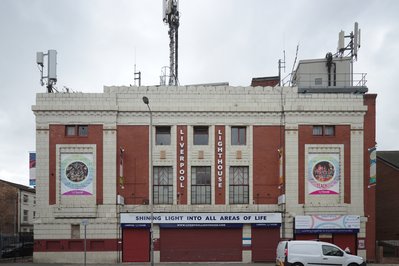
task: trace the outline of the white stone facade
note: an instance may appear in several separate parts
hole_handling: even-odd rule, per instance
[[[230,140],[230,131],[226,129],[226,170],[231,165],[247,165],[251,174],[253,166],[253,141],[252,136],[253,126],[284,126],[285,151],[285,185],[286,205],[254,204],[252,177],[250,173],[249,205],[229,205],[228,188],[225,195],[226,205],[214,205],[215,186],[212,187],[212,205],[191,205],[189,193],[187,205],[178,205],[175,192],[172,205],[154,205],[154,212],[284,212],[281,238],[292,238],[294,234],[293,218],[298,215],[326,214],[357,215],[361,216],[361,227],[358,237],[366,237],[363,193],[364,181],[363,164],[363,118],[368,109],[364,104],[363,95],[327,93],[309,94],[298,93],[296,87],[224,87],[180,86],[182,87],[104,87],[104,93],[39,93],[32,109],[36,116],[37,188],[37,207],[35,229],[35,239],[71,239],[71,224],[80,224],[80,239],[84,236],[82,220],[88,219],[87,238],[94,239],[120,239],[118,212],[149,212],[148,205],[116,206],[117,186],[117,154],[118,148],[117,125],[149,125],[149,116],[147,107],[142,101],[143,96],[148,97],[153,115],[153,125],[171,125],[171,146],[154,146],[152,157],[154,165],[176,165],[176,143],[175,126],[180,125],[211,125],[209,135],[209,143],[214,143],[214,125],[238,126],[247,126],[247,145],[243,147],[232,146]],[[59,195],[59,175],[56,179],[56,204],[49,204],[49,155],[50,144],[49,127],[54,124],[98,124],[103,126],[103,204],[97,206],[95,197],[96,193],[89,197],[68,199]],[[307,155],[312,150],[324,150],[338,152],[343,161],[345,155],[343,145],[315,144],[307,145],[303,155],[299,154],[299,143],[298,128],[302,125],[345,125],[350,126],[351,132],[350,140],[351,146],[350,158],[351,164],[351,204],[343,203],[344,184],[341,182],[340,194],[335,196],[307,196],[305,184],[305,204],[298,204],[298,157]],[[215,168],[214,146],[192,146],[192,128],[188,127],[189,160],[187,177],[192,166],[208,164]],[[35,262],[82,262],[83,252],[35,252],[34,257]],[[120,254],[116,252],[98,252],[99,255],[88,253],[88,262],[118,262]],[[57,148],[57,161],[61,151],[66,150],[87,149],[96,156],[96,145],[73,145],[59,144]],[[251,250],[243,250],[243,262],[251,262]],[[244,227],[243,237],[249,237],[251,228]],[[159,227],[155,226],[154,238],[159,238]],[[155,252],[156,261],[160,260],[159,250]],[[215,176],[212,170],[212,184],[215,184]],[[202,153],[205,160],[196,159]],[[237,152],[241,153],[241,158],[237,160]],[[225,179],[227,189],[229,178]],[[164,154],[164,158],[160,158],[160,153]]]

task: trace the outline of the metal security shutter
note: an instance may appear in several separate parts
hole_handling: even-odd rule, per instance
[[[252,227],[252,260],[255,262],[275,262],[276,258],[276,249],[278,244],[280,240],[280,228],[258,228]]]
[[[149,229],[138,229],[125,228],[123,231],[123,245],[122,262],[149,262],[150,258],[150,234]]]
[[[161,229],[160,234],[160,260],[163,262],[195,262],[228,261],[242,261],[242,228],[236,229],[208,229],[196,228],[194,229]]]
[[[357,242],[357,238],[356,234],[339,234],[335,233],[337,234],[333,234],[333,243],[338,246],[342,249],[344,250],[347,246],[350,249],[351,253],[356,255],[357,253],[357,248],[356,244]]]

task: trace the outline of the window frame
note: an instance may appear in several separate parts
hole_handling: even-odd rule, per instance
[[[155,145],[165,146],[170,145],[171,145],[171,126],[156,126],[155,129]],[[163,140],[165,141],[162,141]]]
[[[212,202],[212,175],[211,166],[191,166],[191,205],[210,205]]]
[[[249,204],[249,166],[230,166],[229,171],[229,204]],[[236,172],[236,170],[242,170],[242,177],[241,177],[243,182],[239,182],[239,176],[235,176]]]
[[[65,125],[65,136],[68,137],[88,137],[89,133],[89,125],[85,124],[81,124],[77,125]],[[69,130],[73,130],[73,132],[69,132]]]
[[[336,134],[336,129],[335,125],[313,125],[312,130],[312,135],[318,137],[322,136],[327,137],[334,137]],[[320,133],[316,132],[315,131],[315,130],[320,131]],[[329,130],[331,130],[332,133],[331,134]]]
[[[193,145],[209,145],[209,126],[193,126]],[[203,141],[202,138],[205,138],[206,135],[206,141]]]
[[[153,172],[152,193],[153,203],[159,205],[164,204],[168,205],[173,204],[173,167],[171,166],[153,166]],[[161,170],[164,174],[166,170],[167,176],[166,184],[161,182],[162,181],[159,175],[161,172]]]
[[[231,145],[234,146],[243,146],[247,145],[247,126],[231,126]],[[243,143],[241,143],[241,138],[243,138],[243,139]],[[242,136],[241,130],[243,130],[243,137]],[[236,131],[237,129],[237,133],[235,135],[234,131]]]

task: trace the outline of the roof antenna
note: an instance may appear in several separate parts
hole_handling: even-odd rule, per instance
[[[56,68],[57,62],[57,51],[55,50],[48,50],[48,53],[38,52],[36,54],[36,62],[38,66],[41,73],[41,76],[40,83],[42,87],[45,84],[43,80],[47,79],[46,85],[48,94],[49,93],[51,93],[55,91],[54,85],[56,84],[57,80]],[[43,76],[44,62],[44,58],[46,55],[48,59],[47,68],[47,76]]]
[[[178,86],[178,35],[179,21],[178,0],[163,0],[163,22],[169,25],[169,30],[168,32],[170,40],[169,46],[170,48],[170,65],[169,69],[170,73],[169,80],[169,85],[173,86]]]
[[[283,50],[284,58],[283,60],[279,59],[278,63],[278,67],[279,75],[278,73],[279,79],[279,86],[281,86],[281,69],[284,69],[284,74],[285,72],[285,65],[286,61],[285,60],[285,50]]]

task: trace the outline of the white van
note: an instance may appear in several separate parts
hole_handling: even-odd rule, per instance
[[[335,245],[330,243],[318,241],[304,241],[293,240],[289,241],[280,241],[277,247],[276,254],[276,266],[295,266],[318,265],[331,265],[354,266],[365,266],[366,264],[362,257],[349,254],[344,251]]]

